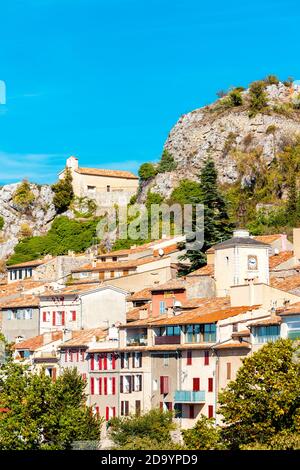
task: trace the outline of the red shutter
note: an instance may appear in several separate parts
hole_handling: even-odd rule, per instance
[[[101,354],[98,354],[98,366],[99,370],[102,370],[102,358]]]
[[[209,351],[205,351],[204,354],[204,365],[209,365]]]
[[[107,395],[107,377],[104,377],[104,395]]]
[[[62,311],[62,325],[65,325],[65,313],[66,312]]]
[[[76,321],[76,311],[72,311],[71,314],[72,312],[72,321]]]
[[[120,379],[120,393],[123,393],[123,377],[121,374]]]
[[[77,350],[76,355],[76,361],[79,362],[79,350]]]
[[[91,377],[90,381],[91,395],[94,395],[94,377]]]
[[[116,379],[114,376],[112,379],[112,394],[115,395],[116,393]]]
[[[208,408],[208,418],[213,418],[214,414],[213,407],[213,405],[209,405]]]
[[[190,419],[194,419],[194,405],[189,405],[189,417]]]
[[[91,358],[91,370],[94,370],[94,356],[92,353]]]
[[[169,377],[167,376],[161,376],[160,379],[160,393],[163,394],[168,394],[169,392]]]
[[[124,367],[124,353],[121,353],[121,369],[125,368]]]
[[[109,419],[109,407],[106,407],[106,421],[110,420]]]
[[[103,363],[104,362],[103,366],[104,370],[107,370],[107,354],[105,354],[104,357]]]
[[[52,325],[55,326],[56,324],[56,313],[54,310],[52,313]]]
[[[99,381],[99,395],[102,395],[102,379],[100,376]]]
[[[200,378],[193,378],[193,391],[199,391],[200,389]]]
[[[96,413],[98,416],[100,413],[99,406],[97,406],[95,407]]]
[[[73,353],[70,349],[70,362],[73,362]]]
[[[187,365],[192,365],[192,352],[193,351],[189,350],[187,352]]]
[[[81,357],[81,361],[84,361],[85,357],[84,358],[85,353],[83,349],[81,350],[80,351]]]
[[[82,373],[82,378],[85,382],[86,380],[86,373]]]
[[[65,352],[65,362],[68,362],[68,349],[66,349]]]
[[[116,415],[116,407],[113,407],[113,417],[117,416]]]
[[[44,310],[43,315],[42,319],[43,317],[43,322],[46,322],[47,320],[47,315],[45,311]]]
[[[208,392],[213,392],[213,378],[208,378]]]
[[[112,369],[115,370],[116,366],[116,359],[115,354],[112,354]]]

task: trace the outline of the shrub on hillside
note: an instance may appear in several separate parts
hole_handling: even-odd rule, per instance
[[[156,175],[156,170],[153,164],[151,163],[145,163],[141,165],[138,171],[138,174],[141,180],[143,181],[153,177]]]
[[[0,217],[0,232],[2,230],[4,226],[4,222],[5,222],[3,217],[1,215]]]
[[[35,197],[30,188],[30,184],[27,180],[23,180],[16,190],[13,195],[13,202],[23,210],[27,210],[35,200]]]
[[[250,111],[249,112],[249,116],[252,117],[254,116],[258,113],[264,110],[267,106],[267,96],[265,92],[265,87],[266,85],[264,81],[256,81],[251,84],[249,90],[249,95],[250,99],[249,106]]]
[[[169,151],[165,149],[162,154],[160,162],[159,162],[157,171],[160,173],[170,172],[175,170],[177,167],[177,165],[174,159],[174,158]]]
[[[52,189],[54,193],[53,203],[58,214],[66,211],[69,207],[74,197],[72,182],[72,177],[70,169],[66,168],[64,178],[58,181],[56,184],[52,185]]]

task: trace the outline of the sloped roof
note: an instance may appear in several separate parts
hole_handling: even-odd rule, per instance
[[[12,265],[7,266],[7,269],[13,269],[27,267],[36,267],[40,265],[44,264],[52,259],[48,258],[50,259],[41,259],[29,261]]]
[[[151,292],[161,291],[170,290],[180,290],[184,289],[185,291],[186,287],[185,280],[183,279],[172,279],[172,280],[157,286],[151,288]]]
[[[62,344],[60,346],[61,349],[72,347],[88,346],[88,345],[93,339],[95,336],[97,341],[105,339],[107,335],[107,331],[102,328],[95,328],[91,329],[82,330],[74,332],[73,333],[73,337]]]
[[[28,339],[14,345],[13,348],[16,350],[27,350],[34,351],[44,345],[49,344],[55,341],[62,339],[62,331],[54,331],[50,333],[46,333]],[[44,341],[45,335],[47,335],[46,337],[47,342],[45,344]],[[49,339],[48,341],[47,339],[48,337]]]
[[[270,285],[275,288],[283,290],[288,292],[300,287],[300,274],[297,274],[283,278],[271,278],[270,281]]]
[[[34,281],[33,282],[31,278],[20,281],[16,281],[2,285],[0,287],[0,299],[3,298],[20,293],[21,292],[26,293],[27,290],[32,290],[32,289],[40,287],[44,285],[44,282],[40,281]]]
[[[289,305],[285,306],[287,307],[278,308],[276,311],[276,313],[280,316],[296,315],[300,315],[300,302],[297,302],[297,303]]]
[[[285,252],[281,252],[276,255],[273,255],[269,257],[269,268],[272,269],[273,269],[285,262],[293,258],[294,254],[293,251],[283,251]]]
[[[96,271],[120,270],[134,268],[138,266],[152,262],[158,260],[153,257],[148,257],[146,258],[142,258],[134,260],[119,261],[113,262],[102,262],[97,261],[94,267],[92,263],[86,264],[78,268],[72,270],[71,272],[75,273],[87,271],[89,272]]]
[[[244,236],[246,237],[233,237],[223,242],[217,244],[213,247],[215,250],[220,249],[233,247],[238,245],[243,246],[267,246],[269,245],[265,243],[257,240],[253,238]]]
[[[126,300],[129,301],[149,300],[151,300],[151,291],[149,288],[145,288],[145,289],[139,291],[132,294],[128,296]]]
[[[210,265],[206,265],[194,271],[190,272],[187,276],[187,277],[198,276],[212,276],[214,273],[214,265],[212,264]]]
[[[262,320],[260,320],[254,321],[249,324],[250,328],[252,326],[260,326],[277,325],[281,323],[281,318],[278,316],[272,316],[272,317]]]
[[[138,180],[138,177],[132,173],[127,171],[115,170],[105,169],[89,168],[81,167],[77,169],[76,168],[75,172],[80,174],[84,174],[94,176],[114,177],[121,178],[130,179],[134,179]]]
[[[11,308],[26,307],[38,307],[40,303],[40,300],[38,296],[30,295],[20,295],[19,297],[12,299],[6,301],[1,304],[1,309]]]

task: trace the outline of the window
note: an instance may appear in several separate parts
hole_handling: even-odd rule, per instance
[[[300,322],[298,321],[288,322],[288,338],[292,340],[299,339],[300,339]]]
[[[50,322],[51,320],[51,312],[49,311],[44,311],[43,314],[43,322]]]
[[[107,192],[110,192],[110,188],[111,189],[109,184],[108,186],[107,184]]]
[[[116,413],[116,408],[114,407],[106,407],[106,421],[107,421],[112,418],[115,417]]]
[[[263,343],[271,341],[276,341],[279,337],[280,332],[279,331],[279,326],[277,325],[271,325],[267,326],[259,326],[255,327],[253,331],[254,339],[255,343]]]
[[[83,362],[85,359],[85,353],[84,349],[81,349],[80,352],[80,360]]]
[[[231,380],[231,363],[229,362],[227,362],[226,366],[227,372],[226,376],[227,380]]]
[[[96,187],[94,186],[92,186],[88,185],[87,188],[88,192],[94,193],[96,191]]]
[[[200,378],[193,378],[193,391],[200,391]]]
[[[123,270],[123,276],[127,276],[129,274],[129,270]]]
[[[132,367],[134,368],[138,368],[142,366],[142,353],[140,352],[134,352],[132,358]]]
[[[134,391],[142,391],[142,375],[138,374],[140,375],[135,375],[134,380]]]
[[[116,391],[115,381],[116,381],[115,377],[110,377],[108,378],[107,389],[107,394],[110,395],[115,395]]]
[[[205,367],[207,365],[209,365],[209,351],[205,351],[204,354],[204,363]]]
[[[87,374],[86,373],[82,373],[81,375],[83,380],[86,382],[87,378]]]
[[[94,377],[91,377],[90,382],[90,392],[92,396],[94,393]]]
[[[215,342],[216,340],[216,324],[205,324],[204,327],[204,342]]]
[[[169,386],[169,377],[167,376],[161,376],[160,379],[160,393],[163,394],[168,394],[169,392],[170,387]]]
[[[165,303],[164,301],[160,301],[159,308],[160,314],[165,314],[166,308]]]
[[[112,257],[112,261],[115,262],[117,262],[117,257]]]
[[[199,343],[201,340],[200,331],[201,333],[200,326],[201,325],[188,325],[186,328],[186,342],[189,343]]]
[[[213,392],[213,378],[208,378],[208,392]]]
[[[189,419],[194,419],[195,412],[194,411],[194,405],[189,405]]]
[[[181,334],[181,330],[180,326],[168,326],[166,327],[160,328],[160,336],[178,336]]]
[[[13,316],[13,312],[10,310],[8,310],[7,313],[7,320],[12,320]]]
[[[76,311],[70,311],[69,313],[68,320],[71,321],[76,321]]]
[[[192,352],[193,351],[189,350],[187,352],[187,365],[192,365]]]
[[[121,416],[128,416],[129,414],[129,401],[121,401]]]
[[[208,408],[208,418],[213,418],[214,416],[214,412],[213,405],[209,405]]]
[[[174,406],[175,418],[182,418],[182,404],[180,403],[175,403]]]
[[[126,353],[121,353],[121,369],[127,369],[129,366],[129,361],[130,353],[124,352]]]
[[[135,412],[136,416],[140,416],[141,410],[141,402],[140,400],[136,400],[135,403]]]
[[[123,393],[131,393],[132,389],[132,376],[128,375],[124,375],[126,376],[120,376],[120,392]]]

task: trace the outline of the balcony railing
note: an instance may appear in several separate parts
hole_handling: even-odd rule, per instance
[[[180,335],[169,336],[165,335],[163,336],[156,336],[155,339],[155,345],[165,345],[180,344],[181,340],[181,339]]]
[[[147,346],[147,337],[144,337],[143,336],[139,337],[127,338],[126,345],[129,346]]]
[[[181,403],[205,403],[205,391],[190,391],[176,390],[174,396],[174,402]]]

